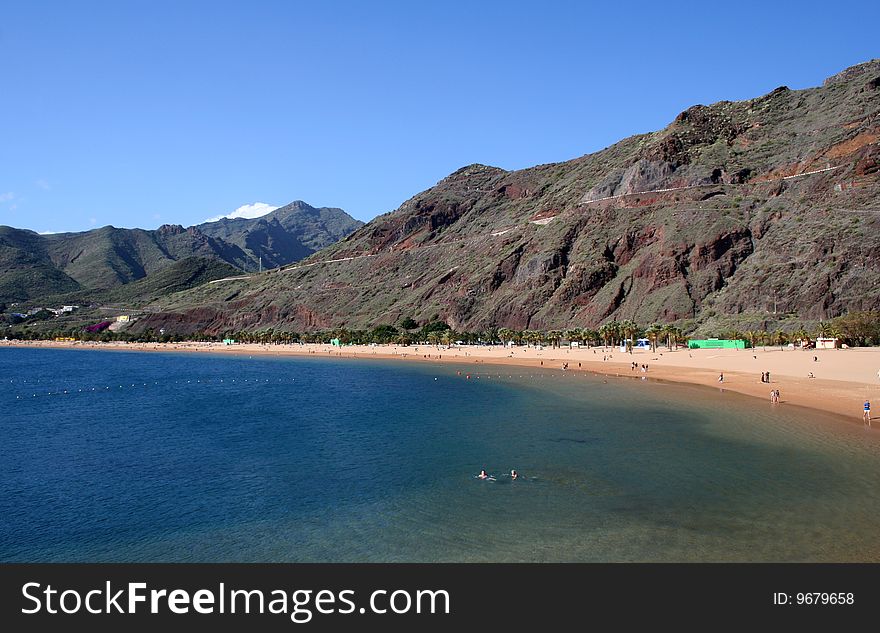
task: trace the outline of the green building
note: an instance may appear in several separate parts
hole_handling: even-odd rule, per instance
[[[751,346],[746,340],[738,339],[733,340],[727,339],[693,339],[688,341],[688,347],[691,349],[744,349]]]

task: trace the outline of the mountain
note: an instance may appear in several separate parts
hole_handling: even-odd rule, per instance
[[[75,291],[80,287],[78,283],[55,266],[48,252],[46,241],[35,232],[0,225],[0,302],[5,301],[26,300],[33,296],[56,294]]]
[[[125,285],[116,287],[104,296],[105,301],[128,306],[142,305],[169,294],[182,291],[208,283],[215,280],[241,274],[240,270],[217,259],[201,257],[186,257],[155,273]]]
[[[312,330],[343,326],[361,328],[412,317],[423,322],[438,317],[457,329],[476,330],[491,326],[540,329],[596,325],[607,320],[631,318],[640,322],[698,320],[718,315],[767,315],[776,310],[814,319],[828,318],[850,310],[880,309],[880,211],[878,173],[880,162],[880,59],[849,68],[818,87],[799,91],[782,87],[754,100],[691,106],[662,131],[630,137],[603,150],[565,162],[512,171],[477,164],[465,167],[299,265],[241,280],[210,284],[174,296],[156,306],[159,312],[141,320],[138,327],[169,327],[180,331],[273,328]]]
[[[315,208],[301,201],[296,201],[256,219],[243,218],[223,219],[198,225],[194,227],[208,235],[239,247],[257,260],[262,256],[263,268],[273,268],[297,261],[345,237],[364,224],[337,208]],[[257,268],[251,265],[248,269]]]
[[[194,257],[218,260],[241,270],[258,271],[261,255],[264,268],[275,267],[297,261],[353,231],[362,224],[339,209],[316,209],[302,202],[294,202],[261,218],[251,219],[221,220],[187,228],[177,225],[164,225],[157,230],[123,229],[108,226],[84,232],[43,235],[9,227],[0,227],[0,301],[24,301],[67,292],[111,289],[152,275],[183,259]]]

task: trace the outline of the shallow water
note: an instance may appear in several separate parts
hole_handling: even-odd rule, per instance
[[[876,535],[880,514],[880,445],[875,432],[822,414],[701,387],[514,367],[435,365],[382,361],[6,348],[0,351],[0,428],[4,444],[0,457],[0,560],[49,561],[811,561],[880,561]],[[495,482],[474,479],[481,467],[497,476]],[[503,475],[513,467],[524,476],[516,482]]]

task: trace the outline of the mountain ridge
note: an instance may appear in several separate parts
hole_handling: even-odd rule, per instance
[[[167,326],[184,331],[219,332],[228,329],[366,327],[412,317],[424,321],[439,318],[456,328],[475,330],[496,325],[518,329],[595,325],[613,319],[681,321],[719,314],[768,313],[771,303],[809,318],[826,318],[851,310],[880,308],[878,249],[880,242],[877,205],[880,126],[880,61],[872,60],[838,73],[822,86],[797,91],[781,87],[755,99],[691,106],[660,131],[632,136],[599,151],[567,161],[512,171],[476,164],[462,168],[299,265],[242,280],[196,288],[159,303],[139,327]]]
[[[109,290],[157,273],[173,263],[190,257],[214,259],[244,271],[258,271],[262,257],[264,266],[269,267],[292,263],[335,241],[363,224],[338,208],[316,208],[298,200],[260,218],[207,222],[188,227],[175,224],[165,224],[156,229],[129,229],[106,226],[82,232],[55,233],[42,235],[26,229],[0,226],[0,301],[25,301],[43,296],[86,290]]]

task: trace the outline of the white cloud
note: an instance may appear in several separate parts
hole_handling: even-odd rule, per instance
[[[41,178],[36,180],[34,184],[41,189],[46,190],[50,190],[51,188],[50,183],[45,179]]]
[[[58,231],[42,231],[44,232],[39,232],[40,235],[51,235],[59,233]]]
[[[254,202],[256,203],[246,204],[239,207],[231,213],[210,218],[205,222],[213,222],[225,218],[243,218],[254,219],[265,215],[279,208],[279,207],[260,202]]]
[[[0,202],[6,202],[14,199],[16,195],[12,192],[6,192],[4,193],[0,193]]]

